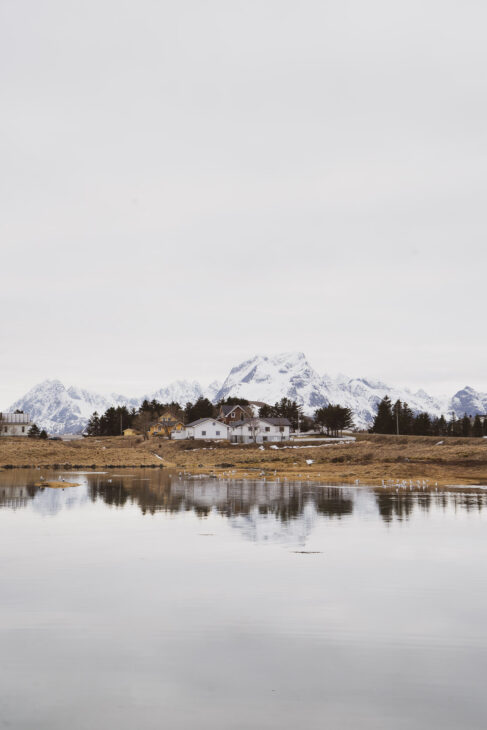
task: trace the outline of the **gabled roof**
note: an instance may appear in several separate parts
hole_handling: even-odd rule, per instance
[[[230,414],[234,409],[239,408],[245,412],[249,412],[246,406],[239,404],[236,404],[232,405],[221,405],[220,407],[224,417]]]
[[[271,417],[267,418],[262,418],[261,420],[267,421],[267,422],[277,426],[290,426],[292,425],[289,419],[280,417]]]
[[[196,420],[190,423],[186,424],[186,428],[191,427],[193,427],[202,423],[210,421],[214,423],[225,427],[228,428],[229,426],[223,422],[215,418],[208,417],[204,417]]]

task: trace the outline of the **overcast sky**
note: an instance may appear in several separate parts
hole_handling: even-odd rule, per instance
[[[390,383],[449,393],[467,384],[487,391],[486,305],[487,77],[487,4],[473,0],[298,0],[0,0],[0,272],[0,405],[4,408],[37,382],[48,377],[95,389],[138,395],[178,378],[223,379],[232,365],[255,354],[302,349],[318,372],[376,376]]]

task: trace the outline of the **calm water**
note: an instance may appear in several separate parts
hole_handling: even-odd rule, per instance
[[[484,730],[487,725],[487,491],[391,492],[377,489],[185,479],[158,469],[117,474],[64,474],[82,485],[65,491],[34,488],[40,473],[20,470],[0,473],[0,728],[94,730],[194,729],[411,729]]]

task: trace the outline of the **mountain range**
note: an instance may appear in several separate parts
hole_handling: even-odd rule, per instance
[[[296,400],[307,414],[312,414],[316,408],[329,403],[338,403],[352,409],[356,427],[367,428],[372,422],[379,402],[386,394],[394,401],[399,399],[408,403],[414,412],[425,411],[434,416],[444,415],[448,417],[453,413],[458,417],[468,414],[487,414],[487,393],[481,393],[467,386],[450,397],[436,398],[421,390],[413,392],[405,388],[392,387],[373,379],[321,375],[313,369],[303,353],[295,352],[270,356],[258,355],[237,365],[232,369],[223,383],[216,381],[205,387],[197,381],[178,380],[138,399],[117,394],[103,395],[73,386],[67,387],[58,380],[47,380],[35,386],[10,407],[10,411],[18,409],[28,413],[33,421],[52,434],[76,433],[83,430],[93,412],[103,413],[110,406],[126,405],[137,408],[144,398],[157,400],[164,403],[177,402],[184,406],[188,401],[194,402],[200,396],[208,397],[214,403],[230,396],[272,404],[284,397]]]

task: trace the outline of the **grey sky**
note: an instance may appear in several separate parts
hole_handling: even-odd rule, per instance
[[[387,382],[446,393],[467,383],[487,391],[485,332],[487,125],[487,5],[472,1],[237,1],[0,0],[0,239],[1,243],[0,402],[3,407],[46,376],[100,390],[139,394],[177,378],[222,379],[232,365],[258,352],[304,351],[317,371],[378,376]]]

